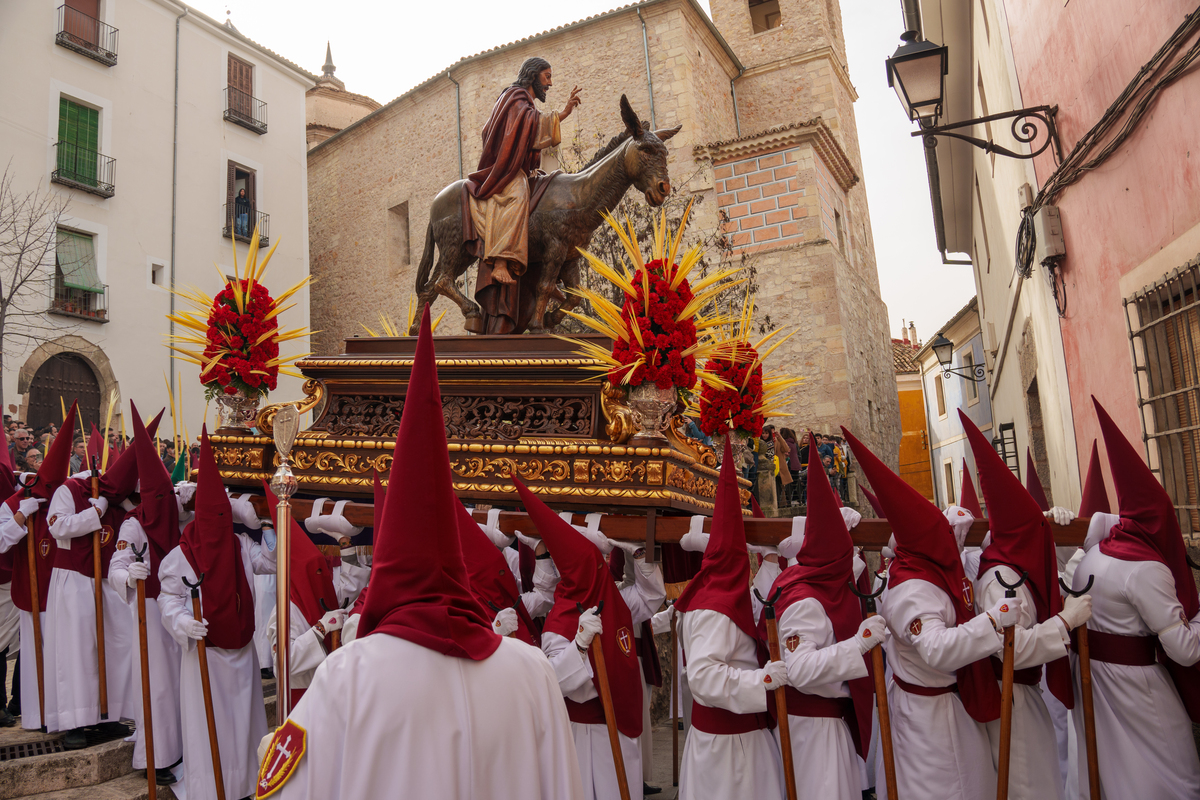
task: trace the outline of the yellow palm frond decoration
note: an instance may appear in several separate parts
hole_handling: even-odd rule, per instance
[[[281,373],[301,377],[290,365],[309,354],[281,355],[280,344],[295,340],[306,340],[314,333],[306,326],[284,330],[279,323],[281,315],[297,304],[285,302],[312,282],[308,275],[274,299],[261,281],[279,244],[278,239],[259,261],[259,232],[255,227],[244,263],[238,263],[236,240],[233,245],[233,277],[227,277],[218,265],[214,264],[223,284],[222,290],[213,298],[195,286],[172,290],[184,307],[167,316],[178,332],[167,337],[166,345],[173,353],[173,358],[200,366],[200,382],[206,387],[206,397],[240,392],[249,396],[260,396],[275,388],[277,375]]]

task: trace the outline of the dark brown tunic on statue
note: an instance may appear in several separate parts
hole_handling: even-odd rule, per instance
[[[541,161],[540,150],[560,142],[558,112],[543,113],[536,109],[527,89],[509,86],[499,98],[483,131],[483,150],[477,171],[469,175],[464,186],[462,215],[465,241],[470,252],[480,259],[475,298],[484,312],[482,334],[505,334],[523,332],[531,307],[538,275],[528,273],[528,219],[553,175],[547,176],[538,171]],[[516,284],[502,285],[492,279],[492,261],[497,258],[505,259]]]

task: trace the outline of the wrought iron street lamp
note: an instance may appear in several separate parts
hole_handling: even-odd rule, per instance
[[[985,367],[982,363],[973,365],[969,367],[962,367],[956,368],[952,367],[954,344],[940,332],[930,345],[938,361],[943,373],[943,379],[948,380],[951,375],[956,375],[962,378],[976,382],[982,382],[985,378],[986,372]]]
[[[902,44],[886,62],[888,84],[895,90],[910,121],[917,121],[921,128],[910,135],[922,137],[927,148],[936,148],[938,136],[959,139],[988,152],[1019,159],[1031,159],[1041,154],[1053,143],[1057,159],[1063,158],[1055,121],[1057,106],[1037,106],[939,126],[937,122],[942,113],[945,94],[945,76],[948,72],[948,48],[920,40],[917,31],[909,30],[902,35]],[[996,144],[992,139],[981,139],[959,131],[972,128],[976,125],[1002,120],[1011,120],[1011,135],[1018,143],[1030,145],[1030,153],[1018,153]]]

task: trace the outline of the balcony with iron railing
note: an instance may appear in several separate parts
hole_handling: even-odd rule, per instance
[[[51,181],[106,198],[112,197],[115,193],[115,159],[101,154],[73,143],[60,141],[54,144],[56,151],[55,162],[56,166],[51,176]]]
[[[108,285],[104,284],[101,291],[91,291],[65,286],[61,280],[56,280],[53,299],[48,310],[50,314],[100,323],[108,323],[107,293]]]
[[[225,90],[225,104],[224,119],[246,128],[260,135],[267,132],[267,104],[247,93],[232,86],[227,86]]]
[[[249,243],[257,226],[260,247],[269,246],[269,215],[258,211],[252,206],[243,205],[239,207],[237,203],[227,203],[224,207],[224,224],[222,233],[223,237]]]
[[[114,66],[117,62],[118,29],[89,16],[81,11],[63,5],[58,8],[58,31],[56,37],[57,44],[108,66]]]

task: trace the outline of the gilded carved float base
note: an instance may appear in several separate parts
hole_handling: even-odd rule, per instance
[[[448,447],[455,491],[467,502],[515,505],[513,475],[558,508],[582,511],[629,511],[631,507],[681,513],[711,513],[718,475],[712,450],[684,435],[678,418],[665,431],[667,446],[637,446],[630,441],[636,429],[622,391],[607,384],[586,368],[594,363],[575,354],[567,344],[547,336],[493,337],[439,337],[436,342]],[[375,472],[386,481],[416,339],[406,338],[347,339],[347,353],[335,357],[306,359],[297,364],[307,377],[300,409],[314,412],[315,422],[297,437],[290,459],[303,495],[371,498]],[[265,407],[259,415],[259,436],[220,430],[211,438],[225,484],[259,488],[279,464],[269,429],[280,403]],[[748,482],[742,481],[743,502],[749,502]]]

